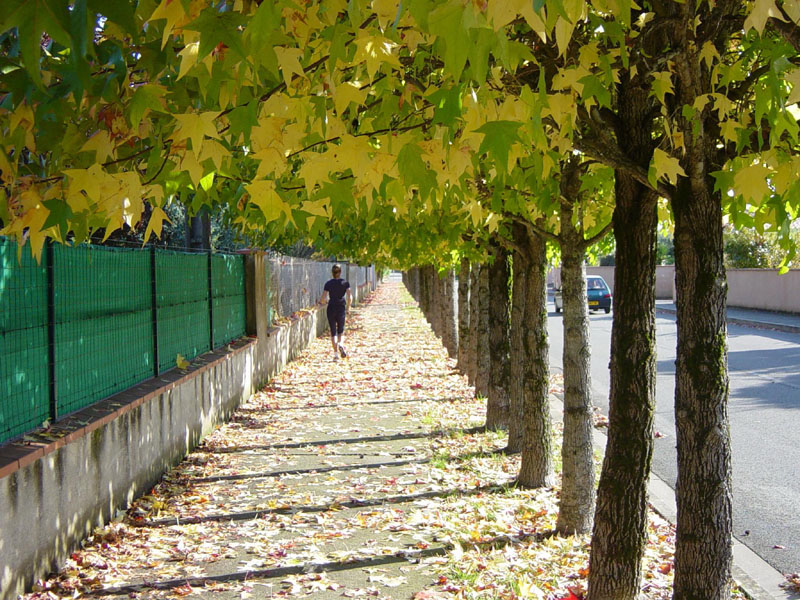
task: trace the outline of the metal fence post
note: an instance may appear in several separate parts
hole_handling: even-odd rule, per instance
[[[157,270],[156,249],[155,245],[150,247],[151,303],[152,336],[153,342],[154,377],[158,377],[160,373],[160,366],[157,311],[158,306],[157,285]]]
[[[49,413],[51,424],[58,418],[58,406],[56,360],[55,317],[55,274],[53,241],[48,238],[46,242],[45,251],[47,264],[46,269],[47,321],[48,355],[49,399]]]
[[[207,268],[208,290],[209,329],[209,336],[210,350],[215,349],[214,336],[213,303],[213,292],[212,269],[212,251],[209,249],[207,257]]]

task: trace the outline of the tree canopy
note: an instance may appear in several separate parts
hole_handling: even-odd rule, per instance
[[[3,233],[27,240],[38,255],[45,236],[82,242],[94,228],[112,231],[138,222],[150,204],[147,235],[161,233],[165,203],[178,200],[193,210],[227,204],[241,230],[262,239],[327,236],[343,247],[346,239],[389,262],[431,249],[429,260],[441,255],[440,241],[456,247],[468,232],[495,232],[509,213],[531,218],[546,215],[556,227],[557,182],[563,159],[574,151],[613,169],[624,169],[668,198],[685,168],[686,142],[679,120],[701,125],[712,114],[719,164],[713,176],[736,223],[786,229],[798,212],[797,105],[800,95],[797,49],[800,2],[767,0],[700,3],[679,13],[671,3],[567,0],[507,1],[415,0],[238,1],[179,0],[99,1],[9,0],[0,9],[0,108]],[[615,113],[615,85],[624,70],[648,91],[657,125],[649,171],[629,163],[610,134],[621,117]],[[680,102],[678,44],[668,36],[684,29],[704,80],[688,105]]]

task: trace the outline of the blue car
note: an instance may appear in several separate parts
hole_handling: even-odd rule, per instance
[[[606,314],[611,313],[612,295],[608,286],[604,279],[599,276],[587,276],[587,286],[588,308],[590,312],[594,310],[604,310]],[[563,303],[561,290],[556,290],[554,296],[555,313],[560,313],[563,307]]]

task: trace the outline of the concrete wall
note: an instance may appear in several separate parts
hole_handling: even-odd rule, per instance
[[[266,322],[266,292],[263,257],[252,256],[248,258],[248,333],[257,337],[245,338],[231,345],[231,350],[213,351],[195,359],[186,372],[174,370],[107,399],[54,425],[46,435],[34,435],[35,442],[21,442],[0,447],[0,598],[10,600],[30,586],[37,579],[57,568],[86,535],[129,506],[132,500],[148,490],[206,435],[228,418],[235,408],[328,328],[323,307],[314,307],[301,317],[268,328]],[[354,289],[359,302],[374,286],[366,284]]]
[[[785,312],[800,313],[800,269],[793,269],[783,275],[779,275],[777,270],[759,269],[729,269],[727,273],[728,285],[728,305],[734,307],[749,308]]]

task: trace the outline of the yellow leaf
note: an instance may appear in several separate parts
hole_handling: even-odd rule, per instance
[[[548,94],[547,96],[549,111],[556,123],[560,125],[565,121],[565,117],[572,115],[574,107],[574,101],[571,94],[558,94]]]
[[[266,148],[253,154],[252,157],[260,161],[255,178],[259,179],[271,176],[280,176],[285,170],[287,166],[287,161],[285,156],[275,148]]]
[[[149,240],[152,233],[155,233],[156,237],[160,239],[164,220],[171,222],[163,210],[158,206],[153,206],[153,210],[144,235],[143,245],[145,245]]]
[[[190,366],[190,362],[185,359],[179,352],[176,357],[176,365],[178,369],[185,370]]]
[[[793,22],[800,25],[800,0],[784,0],[783,5],[783,9]]]
[[[302,204],[300,207],[301,210],[305,211],[317,216],[327,218],[329,215],[329,210],[325,201],[318,201],[310,202],[310,201]]]
[[[179,53],[181,60],[178,78],[178,80],[185,76],[192,67],[196,65],[198,56],[199,42],[193,42],[186,45]]]
[[[784,77],[785,81],[791,85],[791,90],[786,104],[794,104],[800,102],[800,69],[793,69],[785,74]]]
[[[301,77],[305,77],[300,60],[303,54],[302,50],[295,48],[288,48],[280,46],[276,46],[274,50],[277,56],[279,66],[285,83],[287,88],[291,88],[291,83],[294,75]]]
[[[107,180],[108,175],[99,164],[95,163],[88,169],[69,169],[62,171],[69,181],[68,191],[66,199],[72,211],[76,213],[89,209],[89,201],[98,202],[103,198],[102,188],[103,182]]]
[[[203,144],[203,148],[198,157],[198,162],[202,163],[210,159],[218,171],[221,168],[224,160],[230,156],[229,151],[220,143],[214,140],[205,140]]]
[[[517,15],[524,12],[528,6],[533,4],[526,0],[489,0],[486,5],[486,11],[487,19],[493,27],[496,32],[516,19]]]
[[[282,213],[290,212],[290,208],[286,204],[280,197],[275,190],[275,182],[267,180],[258,180],[246,186],[247,191],[250,196],[251,201],[261,210],[268,222],[276,220]]]
[[[721,123],[720,127],[721,133],[723,137],[726,141],[736,143],[738,138],[737,131],[740,125],[737,120],[731,119],[727,119]]]
[[[377,16],[379,25],[381,30],[385,30],[388,24],[394,21],[398,14],[398,10],[399,0],[373,0],[372,5],[372,10]]]
[[[353,61],[357,63],[364,61],[366,65],[367,72],[370,80],[374,80],[374,75],[383,64],[388,64],[400,68],[401,64],[393,52],[397,45],[389,39],[379,35],[370,35],[359,29],[359,36],[356,40],[356,51]]]
[[[744,25],[744,31],[746,32],[753,28],[761,35],[768,19],[772,17],[782,21],[786,21],[776,6],[774,0],[755,0],[752,6],[751,12],[746,19]]]
[[[194,152],[190,150],[187,150],[182,157],[179,167],[182,170],[187,172],[194,186],[198,186],[200,181],[205,174],[205,170],[198,160]]]
[[[741,195],[744,199],[758,205],[772,193],[768,183],[769,178],[772,174],[772,170],[762,164],[758,163],[739,169],[734,175],[734,192]]]
[[[678,175],[686,176],[685,172],[679,163],[678,159],[657,148],[655,148],[652,163],[655,170],[656,180],[666,177],[671,184],[676,184]]]
[[[152,21],[162,19],[166,19],[167,22],[164,28],[162,39],[162,50],[166,44],[170,35],[178,22],[185,18],[186,15],[183,8],[183,3],[178,0],[162,0],[162,1],[147,21]]]
[[[207,137],[219,139],[215,121],[219,113],[215,112],[204,112],[202,113],[196,113],[174,114],[173,117],[178,123],[178,128],[173,134],[173,138],[176,142],[188,139],[192,140],[192,149],[197,155],[201,152],[203,141],[206,135]]]
[[[0,181],[6,184],[10,184],[14,180],[16,173],[14,166],[8,159],[6,149],[0,145]]]
[[[114,142],[109,132],[105,130],[100,130],[88,139],[80,151],[95,152],[95,162],[102,163],[110,158],[114,159],[114,151],[115,147]]]
[[[559,56],[563,56],[566,51],[571,39],[575,24],[566,20],[562,17],[559,17],[556,23],[555,29],[556,41],[559,52]]]
[[[358,105],[363,105],[367,94],[366,90],[361,90],[359,86],[346,82],[337,86],[334,93],[334,106],[337,114],[341,115],[349,106],[352,102]]]

